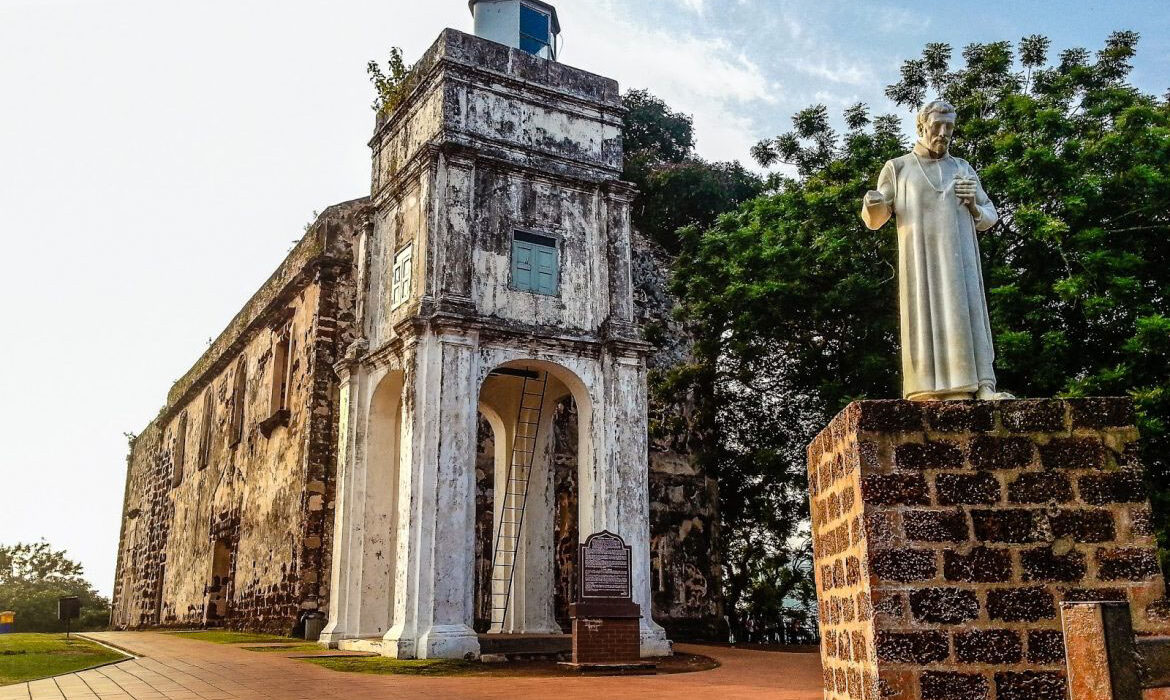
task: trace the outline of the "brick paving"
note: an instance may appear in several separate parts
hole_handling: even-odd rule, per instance
[[[355,700],[392,697],[398,700],[554,698],[560,700],[574,698],[633,697],[648,700],[677,700],[687,698],[742,700],[765,698],[772,700],[821,700],[821,674],[818,654],[754,651],[680,644],[678,650],[710,656],[720,661],[720,668],[701,672],[643,677],[435,677],[381,676],[339,672],[269,653],[253,652],[229,646],[149,632],[109,632],[86,635],[139,655],[136,659],[63,676],[0,688],[0,700],[208,700],[271,699],[286,700],[332,698]]]

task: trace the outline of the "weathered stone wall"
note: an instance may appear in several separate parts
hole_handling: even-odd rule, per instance
[[[693,404],[689,397],[670,403],[650,393],[650,432],[651,562],[655,617],[675,640],[698,639],[724,641],[728,638],[723,608],[717,481],[708,475],[694,455],[691,419]],[[693,360],[689,338],[682,325],[673,316],[675,302],[668,289],[670,267],[666,252],[636,231],[632,234],[631,269],[636,317],[655,348],[646,360],[651,373],[662,373]]]
[[[435,312],[463,317],[465,323],[486,324],[503,333],[516,332],[594,341],[607,323],[614,338],[630,323],[628,266],[612,264],[629,256],[627,187],[617,181],[621,170],[621,104],[615,81],[447,29],[411,72],[411,90],[389,115],[380,118],[371,145],[373,152],[372,198],[376,208],[365,288],[364,337],[372,351],[399,337],[399,324],[432,317]],[[533,231],[558,240],[559,295],[534,294],[513,289],[510,280],[511,243],[514,230]],[[412,247],[412,284],[408,303],[390,305],[394,258],[408,245]]]
[[[536,357],[556,364],[588,385],[592,413],[606,418],[591,424],[594,464],[578,465],[577,412],[570,402],[557,410],[554,465],[557,611],[569,603],[579,515],[596,523],[616,512],[628,513],[617,525],[638,533],[646,524],[641,475],[626,476],[620,489],[604,481],[642,462],[628,455],[611,469],[598,469],[597,454],[612,459],[616,448],[644,454],[644,411],[645,353],[637,325],[650,317],[670,325],[664,263],[645,241],[631,240],[628,211],[634,192],[621,178],[621,106],[616,82],[448,29],[415,67],[408,93],[390,114],[379,118],[374,135],[371,198],[330,208],[194,366],[175,384],[161,413],[135,442],[130,455],[114,617],[118,626],[201,624],[211,595],[227,597],[226,625],[286,632],[302,613],[322,608],[330,596],[331,555],[338,553],[337,587],[381,610],[403,571],[367,561],[359,547],[332,546],[335,507],[348,530],[369,529],[369,558],[379,560],[387,503],[370,504],[374,527],[353,521],[334,482],[339,425],[368,426],[367,405],[345,406],[334,365],[353,380],[344,390],[366,402],[388,367],[404,373],[402,412],[420,419],[404,439],[417,451],[439,420],[436,405],[455,406],[475,390],[459,384],[460,397],[442,396],[438,383],[421,390],[413,356],[442,357],[444,382],[463,368]],[[682,637],[705,636],[720,625],[715,486],[689,458],[683,435],[653,441],[649,463],[652,551],[641,534],[634,543],[642,586],[659,617]],[[558,239],[560,285],[557,296],[518,292],[510,287],[510,238],[518,228]],[[268,401],[274,327],[291,320],[295,329],[294,380],[288,416],[274,423]],[[245,374],[244,438],[233,448],[227,439],[241,360]],[[687,352],[685,339],[660,333],[651,367],[669,367]],[[394,305],[394,263],[408,245],[412,250],[407,299]],[[492,496],[485,471],[493,449],[480,441],[476,500],[482,511]],[[206,468],[197,469],[205,396],[210,396],[212,435]],[[478,519],[477,571],[483,575],[490,548],[490,515]],[[605,489],[609,508],[577,497],[578,477]],[[419,520],[449,514],[412,511],[395,532],[438,529]],[[346,635],[370,632],[362,613],[326,634]],[[223,586],[212,583],[216,547],[231,554],[221,562]],[[645,623],[643,643],[661,650],[660,629]],[[183,479],[172,486],[177,453],[185,451]],[[175,441],[185,414],[186,440],[181,451]],[[385,585],[361,566],[385,569]],[[471,443],[466,431],[444,446]],[[356,441],[351,455],[365,454]]]
[[[916,403],[905,401],[868,401],[851,404],[809,445],[809,473],[826,699],[1062,700],[1066,697],[1063,642],[1058,607],[1060,601],[1127,600],[1133,605],[1136,630],[1146,633],[1170,631],[1170,621],[1157,562],[1129,401],[1120,399]]]
[[[225,599],[211,623],[243,628],[289,632],[304,611],[317,609],[327,595],[330,516],[326,516],[336,435],[335,400],[337,349],[348,341],[353,320],[350,245],[362,211],[361,201],[330,208],[197,364],[174,388],[167,406],[132,444],[112,621],[119,627],[203,625],[210,592]],[[217,542],[230,553],[224,586],[214,582],[213,556]],[[291,329],[286,373],[276,366],[276,347],[285,328]],[[272,391],[286,376],[289,381],[283,410]],[[233,408],[238,397],[243,402],[238,432],[233,425]]]

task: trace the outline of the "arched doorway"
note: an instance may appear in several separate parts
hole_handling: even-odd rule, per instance
[[[224,538],[217,538],[213,543],[212,562],[210,577],[205,592],[204,624],[208,626],[217,626],[227,615],[231,592],[234,550],[230,542]]]
[[[397,555],[399,480],[402,458],[402,432],[403,372],[390,370],[378,382],[371,396],[367,423],[365,427],[366,437],[363,527],[362,538],[361,588],[363,592],[358,628],[360,636],[382,636],[392,626],[395,595],[395,570]]]
[[[588,440],[577,440],[578,435],[589,435],[589,398],[578,378],[562,366],[535,360],[516,360],[492,368],[480,387],[476,464],[475,567],[475,630],[481,632],[542,634],[567,632],[578,536],[578,469],[584,452],[592,451]]]

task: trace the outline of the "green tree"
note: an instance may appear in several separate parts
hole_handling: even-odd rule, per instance
[[[920,57],[906,62],[886,95],[910,111],[939,94],[958,108],[958,128],[952,149],[974,165],[1001,213],[1001,223],[981,239],[1001,385],[1025,396],[1127,394],[1135,399],[1157,515],[1167,524],[1170,476],[1170,242],[1170,104],[1127,83],[1138,37],[1133,32],[1115,32],[1095,56],[1083,49],[1066,50],[1050,63],[1047,38],[1033,35],[1020,41],[1017,53],[1009,42],[968,45],[955,62],[946,44],[929,44]],[[691,227],[683,232],[673,285],[696,340],[696,363],[676,373],[676,384],[705,389],[717,444],[707,455],[718,471],[728,538],[771,536],[766,552],[785,545],[797,524],[768,514],[786,506],[806,514],[804,446],[835,412],[852,399],[899,396],[895,269],[896,243],[892,228],[869,232],[859,221],[860,202],[885,160],[906,151],[900,119],[885,115],[872,120],[863,104],[844,113],[845,131],[837,134],[823,105],[795,114],[793,130],[752,149],[759,163],[790,163],[798,177],[773,177],[771,192],[747,202],[709,228]]]
[[[623,178],[635,184],[640,192],[632,207],[632,225],[661,247],[667,260],[688,254],[679,231],[702,230],[714,224],[720,215],[763,192],[764,181],[737,163],[710,163],[694,154],[694,137],[691,117],[673,110],[664,102],[646,91],[633,90],[622,95],[626,113],[623,126],[624,166]],[[646,337],[657,345],[658,351],[651,359],[651,433],[653,440],[671,444],[673,448],[691,455],[714,478],[719,460],[711,457],[723,443],[717,438],[711,395],[713,374],[702,371],[705,365],[689,362],[693,354],[691,333],[666,313],[651,319],[646,328]],[[757,536],[746,542],[723,536],[723,524],[742,515],[740,492],[744,485],[732,482],[719,487],[732,490],[730,518],[724,510],[725,497],[719,494],[719,522],[713,524],[712,536],[719,544],[712,563],[722,570],[724,596],[730,607],[737,606],[759,570],[746,565],[771,541],[772,534],[786,528],[771,521],[777,517],[788,518],[791,511],[762,512],[735,532],[750,530]],[[776,592],[797,589],[778,580],[767,596],[762,588],[752,601],[752,619],[738,629],[738,638],[788,638],[792,636],[778,621],[787,614],[776,607],[771,614],[763,611],[782,604],[784,597]],[[784,548],[773,548],[776,554],[768,563],[777,571],[802,564]],[[799,613],[786,617],[796,621]]]
[[[33,544],[0,545],[0,610],[11,610],[16,613],[14,625],[15,631],[26,632],[63,631],[66,625],[57,619],[57,600],[64,596],[78,596],[81,604],[81,618],[71,624],[71,628],[77,630],[103,629],[109,622],[109,601],[98,594],[91,584],[84,579],[82,566],[68,558],[63,550],[53,551],[48,543],[43,541]]]
[[[632,221],[634,226],[664,248],[671,255],[679,254],[680,248],[676,231],[683,226],[696,225],[704,228],[713,224],[718,216],[760,193],[764,184],[762,179],[736,162],[708,162],[695,155],[692,117],[671,109],[665,102],[644,90],[630,90],[621,98],[627,111],[623,119],[624,179],[638,186],[640,194],[633,206]]]

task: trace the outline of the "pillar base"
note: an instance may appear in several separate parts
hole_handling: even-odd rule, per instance
[[[664,629],[655,623],[648,624],[643,617],[639,626],[639,642],[641,658],[651,658],[669,656],[673,655],[672,643],[667,637]]]
[[[345,639],[353,638],[353,635],[346,634],[344,630],[338,629],[336,625],[330,624],[324,628],[316,641],[325,648],[336,649],[341,641]]]
[[[480,657],[480,649],[478,636],[473,629],[466,625],[436,625],[419,637],[416,647],[417,658],[424,659],[431,659],[440,658],[474,660]]]

